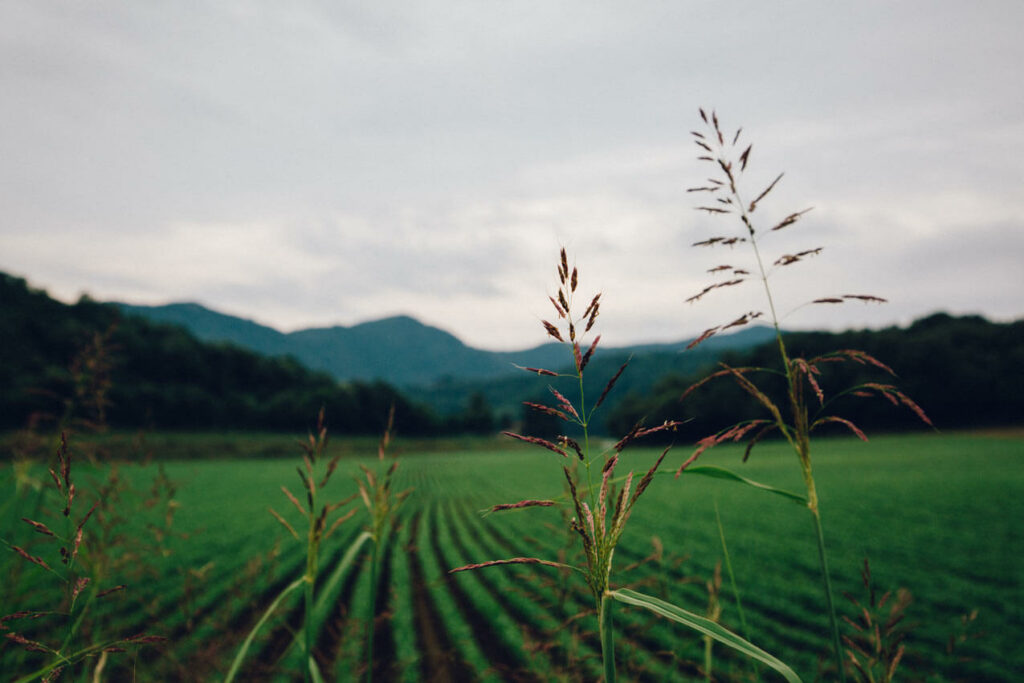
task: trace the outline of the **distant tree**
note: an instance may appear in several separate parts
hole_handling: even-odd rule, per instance
[[[465,410],[455,418],[455,429],[466,433],[477,434],[490,434],[496,430],[496,421],[493,410],[485,395],[478,391],[472,393],[467,400]]]

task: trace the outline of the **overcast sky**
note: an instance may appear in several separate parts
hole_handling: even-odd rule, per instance
[[[581,273],[582,296],[604,291],[599,330],[609,345],[680,339],[764,305],[754,282],[684,304],[710,280],[704,270],[722,263],[743,265],[747,250],[703,251],[689,246],[729,226],[694,210],[699,198],[684,191],[707,177],[690,139],[701,106],[717,109],[726,127],[742,126],[753,147],[748,174],[752,194],[782,170],[787,175],[758,212],[764,222],[813,205],[803,221],[762,244],[767,254],[823,246],[815,260],[778,271],[773,279],[784,324],[792,328],[900,325],[939,309],[1009,319],[1024,316],[1024,6],[1020,0],[838,3],[772,1],[499,2],[440,0],[409,2],[50,2],[6,0],[0,5],[0,267],[69,302],[85,292],[98,299],[150,304],[189,300],[282,329],[357,323],[404,312],[451,332],[474,347],[520,349],[543,341],[558,247],[565,244]],[[799,307],[810,298],[862,292],[890,299],[884,306]]]

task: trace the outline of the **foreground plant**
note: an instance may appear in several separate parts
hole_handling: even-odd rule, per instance
[[[599,314],[600,294],[593,297],[581,315],[575,315],[575,297],[578,286],[578,273],[575,267],[570,270],[566,252],[562,248],[558,266],[559,288],[557,297],[549,297],[561,326],[542,321],[548,336],[567,346],[572,359],[573,372],[562,374],[538,368],[524,368],[529,372],[556,378],[570,378],[579,398],[574,402],[551,386],[555,406],[527,402],[528,407],[554,417],[577,429],[579,438],[564,435],[553,441],[538,437],[505,432],[510,437],[542,447],[567,461],[575,458],[579,466],[562,468],[569,492],[568,497],[575,515],[569,522],[571,531],[580,537],[585,563],[579,567],[532,557],[519,557],[472,564],[452,569],[450,573],[511,564],[542,565],[580,573],[592,593],[599,622],[600,641],[606,682],[616,681],[612,600],[642,607],[725,644],[770,666],[791,681],[800,681],[795,673],[779,660],[709,619],[648,595],[624,588],[612,589],[611,577],[614,554],[635,504],[653,480],[669,449],[665,449],[634,487],[634,471],[630,471],[623,477],[615,477],[621,454],[626,446],[645,436],[674,429],[679,423],[671,421],[648,429],[637,425],[608,451],[592,452],[589,434],[593,417],[625,369],[625,363],[609,381],[593,406],[588,407],[584,390],[584,374],[601,338],[596,335],[584,352],[584,338],[591,331]],[[493,506],[491,512],[558,505],[558,501],[529,499],[513,503]]]
[[[759,240],[795,224],[810,208],[787,214],[768,229],[755,228],[753,214],[782,178],[781,173],[749,203],[744,197],[740,181],[749,161],[752,145],[740,145],[741,129],[729,136],[724,133],[716,113],[699,112],[707,131],[691,133],[701,151],[699,159],[713,166],[713,174],[704,185],[687,191],[708,194],[715,200],[696,209],[709,214],[736,217],[735,232],[706,239],[693,244],[698,247],[731,247],[746,243],[750,247],[753,265],[720,264],[709,271],[721,278],[686,300],[693,303],[714,290],[740,285],[751,280],[761,282],[774,331],[782,370],[762,367],[723,367],[689,388],[683,398],[711,379],[728,376],[767,411],[767,418],[742,421],[700,440],[693,455],[680,467],[677,477],[706,450],[724,442],[738,442],[749,436],[744,462],[758,441],[776,431],[791,445],[798,459],[806,490],[806,499],[758,484],[761,488],[802,500],[812,517],[817,541],[820,567],[832,637],[832,647],[840,680],[844,679],[842,649],[828,566],[818,496],[811,461],[811,432],[824,425],[841,424],[866,441],[866,434],[854,423],[827,410],[837,398],[844,396],[881,396],[895,405],[905,405],[927,424],[932,424],[921,408],[891,383],[868,382],[847,388],[826,399],[820,378],[826,364],[852,362],[896,376],[890,367],[866,353],[855,350],[840,350],[809,359],[791,356],[786,348],[769,280],[772,270],[765,267]],[[758,373],[784,378],[786,400],[780,404],[750,378]],[[730,322],[704,331],[691,345],[690,349],[718,332],[748,324],[764,314],[760,311],[750,311]],[[881,304],[885,299],[866,294],[844,294],[813,299],[812,305],[832,305],[852,301]],[[784,268],[821,253],[821,246],[777,256],[771,268]],[[690,470],[750,482],[731,473],[703,468]],[[808,400],[807,393],[813,393],[817,406]]]
[[[846,653],[855,678],[862,683],[891,683],[894,679],[896,670],[905,653],[906,626],[904,622],[905,612],[911,601],[911,595],[906,589],[900,588],[895,595],[888,591],[879,597],[872,582],[869,560],[865,558],[862,571],[862,582],[868,600],[864,604],[850,594],[844,594],[855,608],[856,619],[844,615],[843,619],[853,630],[852,634],[842,636],[847,647]]]
[[[162,637],[141,633],[129,636],[100,639],[89,642],[82,635],[83,626],[96,601],[125,589],[125,585],[103,586],[102,562],[94,559],[103,556],[101,548],[90,548],[86,541],[85,526],[99,505],[99,500],[75,523],[74,511],[76,498],[81,498],[71,475],[71,457],[66,436],[62,434],[54,468],[48,470],[62,508],[57,515],[58,524],[22,518],[23,522],[47,542],[47,552],[34,555],[26,549],[5,539],[0,541],[38,572],[45,572],[63,586],[63,601],[53,609],[26,609],[0,616],[0,630],[9,643],[19,646],[29,653],[41,653],[46,661],[26,675],[12,679],[20,683],[37,680],[56,681],[64,670],[71,670],[88,659],[96,658],[98,676],[109,653],[124,652],[127,647],[164,641]],[[49,636],[35,634],[40,631],[49,631]],[[24,629],[29,629],[30,637],[25,635]]]
[[[323,504],[318,502],[318,495],[327,485],[337,466],[340,454],[336,455],[321,469],[328,440],[323,408],[318,415],[315,435],[310,432],[307,442],[302,444],[304,452],[303,466],[296,468],[305,493],[303,503],[286,487],[282,485],[282,490],[290,502],[298,511],[305,522],[306,563],[303,575],[290,584],[275,598],[243,642],[225,679],[225,683],[230,683],[238,673],[255,636],[289,594],[304,588],[304,619],[301,633],[296,634],[293,644],[302,647],[304,680],[322,681],[323,677],[313,656],[313,622],[319,607],[315,601],[321,544],[343,523],[355,514],[355,508],[341,515],[334,515],[342,507],[354,500],[355,494],[337,502]],[[353,561],[359,548],[371,536],[364,531],[352,544],[333,574],[338,577]],[[303,539],[293,526],[272,507],[268,512],[301,544]]]
[[[365,466],[360,466],[365,476],[365,481],[357,480],[359,494],[366,508],[370,522],[367,530],[371,543],[370,593],[366,609],[366,625],[365,652],[367,681],[372,680],[373,673],[374,639],[376,624],[376,612],[379,564],[383,537],[390,529],[394,521],[396,510],[412,491],[406,490],[394,495],[392,488],[392,479],[398,467],[398,461],[394,458],[389,466],[385,466],[385,460],[392,437],[395,410],[392,404],[388,417],[386,427],[378,447],[378,467],[376,472]]]

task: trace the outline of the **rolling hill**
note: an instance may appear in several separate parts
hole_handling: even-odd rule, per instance
[[[159,322],[180,325],[203,341],[229,343],[266,355],[289,355],[311,369],[325,371],[340,380],[381,380],[403,387],[423,387],[439,384],[451,385],[517,374],[514,365],[559,368],[566,364],[565,348],[553,343],[513,352],[496,352],[469,347],[448,332],[423,324],[409,316],[397,316],[346,327],[313,328],[284,333],[248,320],[214,311],[195,303],[177,303],[161,306],[118,305],[126,312]],[[676,355],[685,348],[689,339],[673,343],[617,348],[598,348],[594,362],[607,358]],[[736,333],[713,338],[700,348],[717,351],[750,347],[769,339],[772,333],[765,327],[751,327]]]

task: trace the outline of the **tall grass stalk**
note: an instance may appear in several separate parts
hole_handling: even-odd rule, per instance
[[[742,128],[727,137],[716,114],[699,110],[707,131],[693,133],[695,143],[701,151],[698,159],[712,166],[713,174],[703,186],[690,188],[689,192],[706,193],[715,200],[696,209],[714,216],[728,215],[737,218],[740,226],[736,233],[711,237],[693,244],[700,247],[734,246],[746,242],[751,247],[755,271],[731,265],[720,265],[709,271],[725,278],[712,283],[686,301],[695,302],[714,290],[740,285],[754,277],[761,282],[774,331],[782,371],[758,367],[733,368],[723,364],[723,368],[689,388],[683,397],[714,377],[729,376],[768,412],[769,418],[741,422],[702,439],[693,455],[680,468],[681,473],[705,450],[726,441],[738,441],[752,434],[743,460],[762,437],[775,431],[782,435],[796,453],[806,491],[806,507],[812,519],[837,674],[841,682],[845,680],[843,658],[817,490],[812,468],[811,431],[828,423],[842,424],[866,441],[864,433],[849,420],[825,413],[825,407],[841,395],[862,396],[881,395],[893,403],[905,405],[926,423],[931,424],[923,410],[891,384],[865,383],[844,390],[827,401],[820,382],[823,364],[852,361],[894,374],[889,367],[862,351],[842,350],[810,359],[792,357],[787,350],[769,280],[771,272],[766,266],[758,240],[795,224],[810,208],[788,214],[767,230],[755,229],[753,214],[783,176],[779,175],[750,202],[743,198],[739,181],[749,162],[753,145],[740,144]],[[785,411],[749,377],[762,372],[785,378]],[[745,325],[762,316],[762,312],[751,311],[728,323],[705,330],[689,347],[695,346],[720,331]],[[773,269],[784,268],[820,254],[823,248],[818,247],[780,255],[772,264]],[[861,294],[844,294],[816,299],[808,303],[831,305],[849,301],[884,302],[880,297]],[[808,388],[816,395],[819,406],[813,413],[806,395]]]
[[[230,683],[237,675],[255,636],[288,594],[303,588],[304,618],[301,632],[294,641],[301,644],[303,655],[303,677],[306,682],[323,680],[312,653],[314,639],[312,631],[316,604],[316,582],[319,569],[319,556],[321,544],[343,523],[355,514],[355,508],[330,520],[339,509],[354,500],[355,494],[343,500],[327,504],[320,504],[317,494],[327,486],[337,466],[340,455],[336,455],[322,468],[328,440],[324,411],[322,408],[318,414],[315,433],[309,433],[307,442],[303,442],[303,466],[296,468],[305,492],[305,505],[286,487],[282,485],[282,491],[306,522],[305,541],[306,562],[302,577],[287,586],[270,605],[243,642],[225,678],[225,683]],[[271,506],[268,511],[290,534],[296,541],[302,542],[302,538],[293,526]],[[356,543],[362,543],[364,539],[360,537]]]
[[[393,495],[392,483],[394,475],[398,467],[398,460],[392,460],[391,464],[385,467],[385,461],[393,434],[395,409],[392,404],[387,420],[386,426],[378,446],[378,463],[377,472],[362,466],[365,480],[357,480],[359,494],[366,508],[370,521],[366,532],[371,540],[371,549],[370,590],[365,615],[366,626],[365,649],[366,681],[372,681],[373,675],[374,641],[376,625],[376,607],[378,595],[378,576],[383,537],[390,531],[398,508],[412,491],[406,490]]]
[[[600,340],[599,334],[587,345],[582,341],[591,331],[599,314],[601,293],[594,296],[580,315],[574,304],[579,282],[577,267],[570,267],[566,251],[562,248],[557,268],[559,280],[557,296],[548,296],[560,324],[541,321],[548,336],[565,345],[572,363],[572,372],[560,373],[540,368],[523,368],[542,376],[569,379],[579,393],[574,402],[553,386],[549,387],[555,405],[527,402],[528,408],[556,418],[579,432],[580,438],[564,434],[553,440],[507,432],[508,436],[546,449],[565,461],[575,459],[582,467],[561,467],[568,486],[568,501],[530,499],[492,507],[491,512],[569,505],[574,513],[569,523],[570,531],[579,536],[586,561],[578,567],[536,558],[522,557],[471,564],[450,570],[456,572],[510,564],[533,564],[573,570],[581,575],[592,593],[597,614],[605,680],[609,683],[616,680],[612,600],[647,609],[734,648],[769,665],[791,681],[800,681],[795,673],[779,660],[707,618],[636,591],[611,588],[611,576],[614,553],[636,502],[652,482],[670,448],[666,448],[634,486],[634,471],[629,471],[624,477],[615,477],[615,471],[627,446],[646,436],[675,429],[679,423],[671,421],[647,429],[639,423],[609,449],[593,453],[589,433],[590,422],[629,363],[623,364],[607,383],[599,398],[590,407],[584,391],[584,374]]]
[[[867,599],[863,602],[848,593],[844,595],[852,604],[857,618],[843,617],[844,621],[852,628],[852,634],[842,636],[847,647],[846,652],[855,679],[861,683],[891,683],[895,678],[896,671],[905,654],[905,639],[909,628],[904,620],[906,610],[912,601],[911,593],[903,588],[898,589],[894,596],[890,590],[879,596],[872,581],[869,559],[865,557],[861,574],[863,586]]]
[[[126,589],[125,585],[103,586],[108,579],[102,571],[103,563],[96,558],[102,555],[104,548],[92,547],[95,539],[86,536],[85,528],[100,504],[99,500],[80,518],[75,511],[75,499],[81,499],[81,493],[72,479],[72,458],[65,432],[61,433],[59,447],[54,458],[55,466],[48,470],[57,495],[57,519],[63,518],[63,530],[54,530],[59,526],[27,518],[21,518],[34,532],[42,536],[46,547],[38,556],[6,539],[0,539],[1,543],[34,568],[41,578],[55,581],[61,585],[63,595],[60,604],[49,610],[24,609],[0,616],[0,630],[7,641],[29,653],[42,653],[47,660],[30,674],[14,679],[19,682],[38,679],[54,680],[66,669],[73,669],[89,658],[109,652],[122,652],[128,647],[165,641],[163,637],[141,633],[127,637],[97,639],[95,633],[90,636],[100,642],[84,642],[90,635],[83,635],[83,625],[98,600]],[[51,645],[45,633],[30,638],[19,632],[22,622],[51,621],[54,633],[63,633],[58,645]]]

